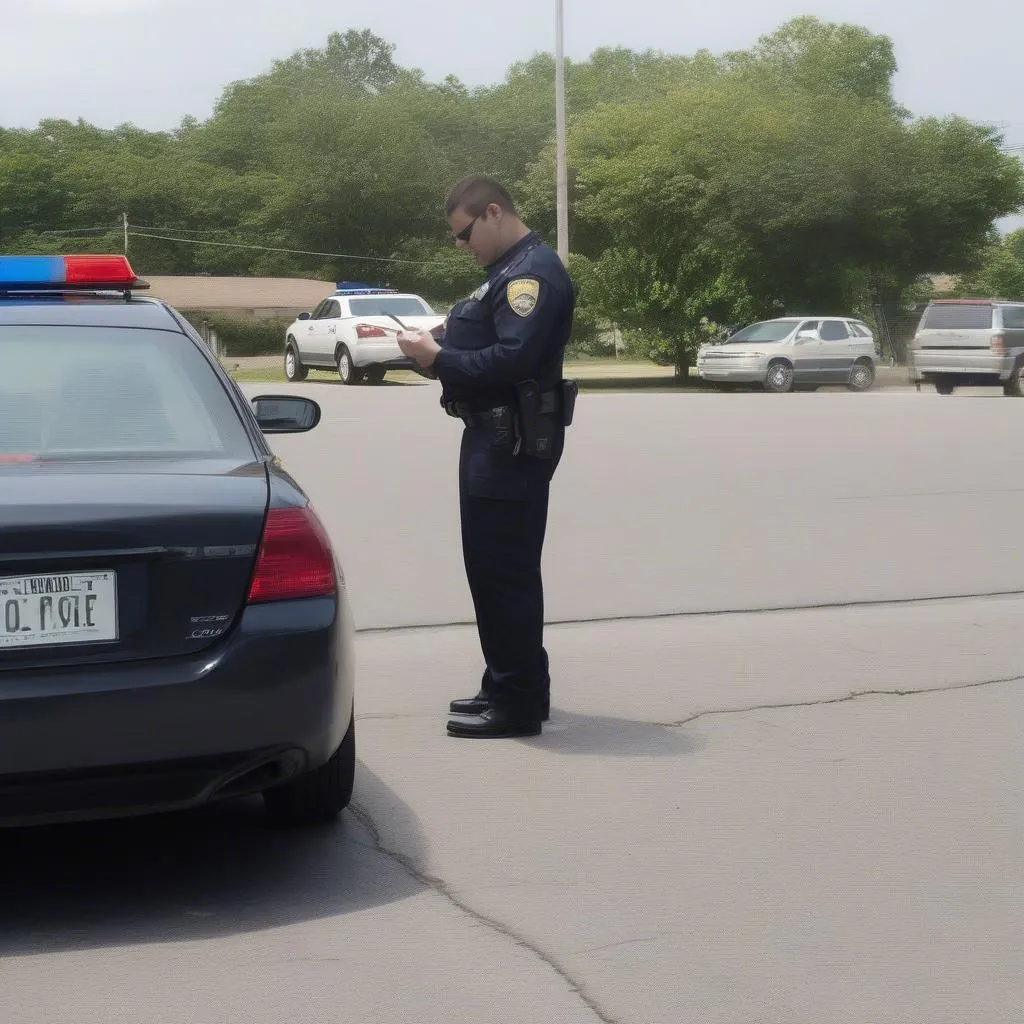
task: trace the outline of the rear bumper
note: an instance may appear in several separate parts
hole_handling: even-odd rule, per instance
[[[116,816],[190,807],[219,798],[258,791],[325,762],[339,746],[351,722],[354,690],[353,633],[349,607],[343,591],[339,597],[249,607],[228,640],[196,657],[77,670],[0,671],[0,825],[7,826]]]
[[[1002,356],[988,349],[968,350],[919,350],[912,352],[912,372],[914,380],[923,381],[948,376],[963,378],[963,383],[995,384],[1006,380],[1011,375],[1015,361],[1013,356]]]
[[[367,366],[372,365],[379,366],[388,369],[413,369],[416,365],[413,359],[403,356],[399,357],[384,360],[379,360],[366,364]]]
[[[406,356],[396,342],[378,342],[373,338],[353,347],[350,351],[354,365],[360,368],[379,366],[389,369],[397,369],[410,368],[414,365],[413,360]]]

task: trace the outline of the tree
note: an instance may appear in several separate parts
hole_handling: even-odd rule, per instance
[[[651,338],[654,349],[673,349],[676,364],[685,368],[709,321],[729,322],[784,313],[841,312],[870,301],[869,290],[899,292],[926,274],[967,267],[995,221],[1024,203],[1024,175],[1019,161],[1001,152],[997,133],[955,118],[910,123],[892,103],[878,76],[888,68],[888,44],[844,27],[799,22],[743,58],[733,54],[730,71],[696,85],[685,84],[643,102],[600,106],[578,120],[570,137],[574,247],[592,258],[608,316]],[[551,167],[547,150],[526,179],[538,207],[550,193]],[[851,70],[819,90],[809,69],[822,63]]]
[[[890,39],[859,27],[798,17],[739,53],[681,55],[608,46],[566,66],[571,222],[570,271],[580,291],[577,338],[590,344],[605,321],[620,325],[646,351],[684,367],[711,326],[786,312],[864,310],[876,302],[896,303],[930,273],[986,274],[1003,288],[1013,285],[1017,257],[991,238],[993,222],[1024,203],[1021,162],[1001,151],[998,133],[960,118],[914,120],[893,101],[891,85],[896,63]],[[209,119],[185,118],[174,132],[147,132],[128,124],[106,131],[81,121],[45,120],[34,130],[0,131],[0,245],[7,251],[107,251],[120,244],[120,214],[156,238],[132,236],[131,253],[139,272],[312,274],[329,280],[356,277],[416,290],[443,304],[469,293],[480,280],[480,268],[454,247],[443,214],[443,196],[454,180],[470,172],[491,173],[508,184],[526,218],[552,245],[555,239],[554,60],[544,52],[512,65],[497,84],[471,90],[453,75],[436,82],[395,62],[393,45],[369,31],[331,32],[322,47],[298,50],[252,78],[228,85]]]
[[[985,297],[1024,301],[1024,229],[1019,229],[1000,238],[993,239],[984,251],[981,266],[973,272],[963,275],[954,293],[961,297]]]
[[[824,22],[812,15],[789,20],[773,33],[762,36],[751,50],[727,54],[726,64],[736,76],[760,89],[771,88],[789,92],[797,91],[816,96],[846,96],[897,109],[892,96],[892,80],[898,68],[891,40],[886,36],[874,34],[859,26]]]

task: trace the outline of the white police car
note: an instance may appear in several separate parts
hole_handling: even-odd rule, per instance
[[[311,313],[304,312],[286,329],[284,367],[288,381],[303,381],[311,368],[336,370],[344,384],[381,383],[388,369],[413,369],[413,362],[401,352],[396,339],[401,327],[432,329],[444,320],[420,295],[350,282],[339,282],[336,291],[319,303]]]

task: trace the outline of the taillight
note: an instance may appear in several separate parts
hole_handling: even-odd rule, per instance
[[[248,597],[249,604],[327,596],[336,593],[338,584],[330,542],[322,523],[309,505],[297,508],[271,508],[268,512]]]
[[[991,351],[1001,354],[1005,354],[1005,337],[1001,334],[994,334],[991,339]]]
[[[367,338],[386,337],[387,335],[383,329],[370,325],[356,325],[356,334],[358,338]]]

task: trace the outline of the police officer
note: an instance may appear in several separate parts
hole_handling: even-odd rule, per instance
[[[507,191],[491,177],[475,176],[460,181],[448,196],[445,215],[458,245],[469,250],[487,271],[486,281],[468,298],[454,305],[437,336],[424,332],[402,332],[400,348],[442,386],[441,403],[447,413],[464,421],[459,468],[460,510],[464,561],[486,667],[478,694],[451,702],[447,734],[460,737],[503,737],[537,735],[548,716],[550,682],[547,653],[543,644],[544,613],[541,559],[546,528],[550,483],[562,455],[566,425],[572,422],[575,383],[563,380],[563,353],[571,333],[575,304],[575,287],[556,253],[522,222]]]

